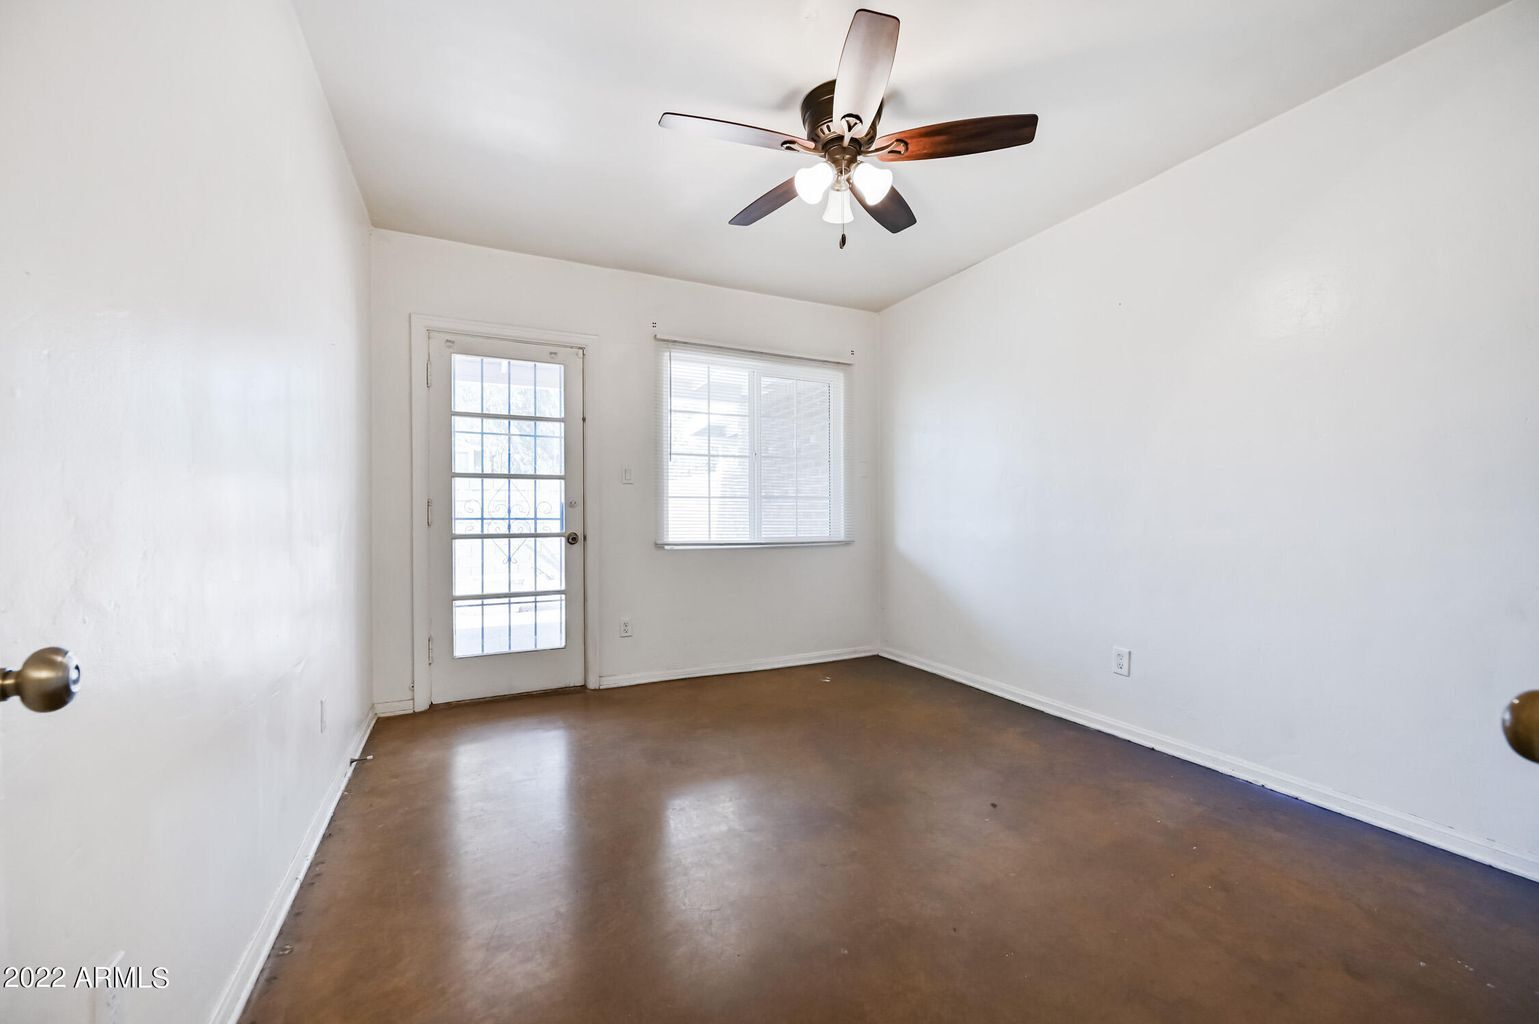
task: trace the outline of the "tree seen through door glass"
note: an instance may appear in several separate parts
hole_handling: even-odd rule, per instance
[[[453,411],[494,415],[560,418],[564,416],[563,387],[564,367],[556,363],[544,363],[467,355],[456,353],[451,356],[453,387]]]

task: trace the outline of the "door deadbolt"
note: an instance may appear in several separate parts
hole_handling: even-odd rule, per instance
[[[60,647],[46,647],[35,652],[27,658],[19,669],[0,669],[0,702],[15,696],[19,697],[23,705],[32,711],[47,712],[58,710],[68,704],[75,697],[82,673],[70,652]]]
[[[579,541],[579,535],[575,530],[566,534],[566,543],[569,545],[576,545]]]

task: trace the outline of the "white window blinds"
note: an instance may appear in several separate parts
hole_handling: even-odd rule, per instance
[[[846,368],[837,364],[660,341],[658,386],[659,432],[659,543],[668,546],[729,546],[841,542],[849,539],[845,503],[845,437],[844,414]]]

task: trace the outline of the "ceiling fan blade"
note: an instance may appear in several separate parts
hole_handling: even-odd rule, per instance
[[[659,119],[658,126],[727,141],[773,149],[807,153],[817,152],[816,148],[807,140],[771,130],[717,119],[666,111]]]
[[[846,137],[862,135],[873,127],[885,93],[894,60],[900,25],[898,18],[861,8],[855,12],[842,52],[835,81],[832,115],[836,126],[845,127],[843,120],[847,115],[859,118],[859,125]]]
[[[980,153],[1029,144],[1035,137],[1039,117],[1034,114],[983,117],[939,123],[884,135],[873,142],[871,150],[878,151],[888,146],[894,147],[885,152],[874,152],[879,160],[890,161],[932,159]]]
[[[861,195],[859,189],[850,189],[862,207],[882,226],[892,233],[897,233],[915,224],[917,219],[906,201],[896,188],[891,188],[879,203],[869,204]]]
[[[785,205],[797,196],[794,177],[779,184],[754,201],[733,217],[729,223],[736,226],[746,226],[752,224]]]

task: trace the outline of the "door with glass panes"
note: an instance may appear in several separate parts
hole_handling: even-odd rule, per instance
[[[433,704],[578,685],[584,682],[583,599],[582,350],[436,331],[429,334],[430,382],[428,389],[429,585],[429,667]]]

